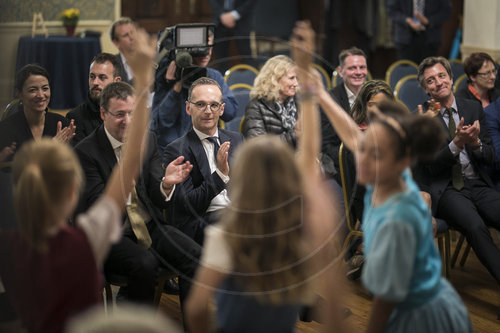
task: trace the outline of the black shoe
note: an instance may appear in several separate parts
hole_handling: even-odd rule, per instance
[[[166,281],[163,289],[165,293],[172,295],[179,295],[179,289],[178,280],[177,276]]]
[[[128,287],[126,286],[122,286],[124,287],[120,287],[118,292],[116,296],[116,302],[126,302],[128,299]]]
[[[363,255],[361,254],[356,254],[349,259],[348,266],[348,270],[346,274],[346,277],[350,280],[356,280],[360,278],[361,277],[362,269],[365,260]]]

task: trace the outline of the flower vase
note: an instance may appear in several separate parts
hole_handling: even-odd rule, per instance
[[[66,31],[66,36],[71,37],[73,37],[75,32],[76,26],[74,25],[65,25]]]

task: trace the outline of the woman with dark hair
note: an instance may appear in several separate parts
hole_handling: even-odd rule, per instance
[[[61,142],[68,142],[74,137],[75,127],[72,120],[70,123],[66,118],[59,115],[48,111],[48,105],[50,101],[51,92],[48,72],[41,66],[34,64],[28,64],[19,70],[16,76],[15,85],[15,92],[20,101],[17,111],[0,122],[0,162],[12,159],[15,153],[25,142],[33,140],[37,141],[44,137],[52,137]]]
[[[500,97],[500,89],[495,87],[495,81],[498,72],[493,59],[487,53],[480,52],[476,53],[472,53],[464,62],[464,69],[468,79],[468,85],[456,93],[456,97],[458,97],[475,100],[481,103],[482,107],[484,108]]]
[[[389,100],[394,101],[395,99],[392,90],[386,82],[382,80],[372,80],[364,83],[349,113],[353,119],[361,129],[366,129],[368,121],[368,113],[383,100]]]

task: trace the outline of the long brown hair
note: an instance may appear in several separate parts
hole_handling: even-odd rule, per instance
[[[266,135],[249,140],[239,148],[233,164],[230,188],[231,206],[221,222],[225,232],[225,237],[233,255],[233,277],[245,291],[253,293],[259,299],[275,303],[300,302],[310,286],[307,282],[309,262],[305,259],[307,255],[303,225],[303,210],[301,176],[291,149],[278,138]]]
[[[25,144],[15,156],[12,169],[14,181],[14,205],[21,235],[36,249],[40,251],[46,251],[48,232],[58,220],[61,205],[68,200],[68,190],[73,186],[81,187],[82,179],[82,171],[75,153],[65,144],[57,142],[51,139],[44,139]]]

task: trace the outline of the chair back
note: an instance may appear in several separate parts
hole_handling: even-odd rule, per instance
[[[465,74],[463,74],[455,80],[453,87],[453,93],[455,93],[461,90],[465,87],[466,87],[468,83],[467,80],[467,75]]]
[[[329,76],[325,69],[321,66],[315,63],[312,64],[312,65],[319,73],[322,79],[324,87],[328,90],[331,90],[332,87],[331,82],[329,78]]]
[[[4,120],[4,119],[18,111],[19,109],[20,100],[18,99],[14,99],[7,105],[2,114],[0,118],[0,120]]]
[[[403,59],[397,61],[390,65],[386,72],[385,80],[394,92],[397,82],[407,75],[415,74],[416,76],[418,73],[418,68],[417,64],[410,60]]]
[[[225,72],[224,77],[225,81],[229,86],[241,83],[246,84],[252,86],[254,82],[256,76],[258,75],[259,71],[251,65],[245,64],[239,64],[232,67]]]
[[[250,92],[252,88],[250,85],[242,83],[230,85],[230,89],[233,93],[238,103],[237,111],[235,116],[232,120],[225,123],[225,129],[232,131],[240,131],[240,123],[243,116],[244,116],[246,107],[250,99]]]
[[[416,109],[419,104],[423,104],[428,98],[428,97],[424,90],[420,86],[416,75],[407,75],[400,80],[396,85],[394,92],[396,99],[406,105],[408,109],[412,111]]]
[[[465,74],[463,62],[461,60],[457,59],[450,59],[449,61],[453,75],[454,80],[455,79],[457,79],[460,77],[464,74]]]

